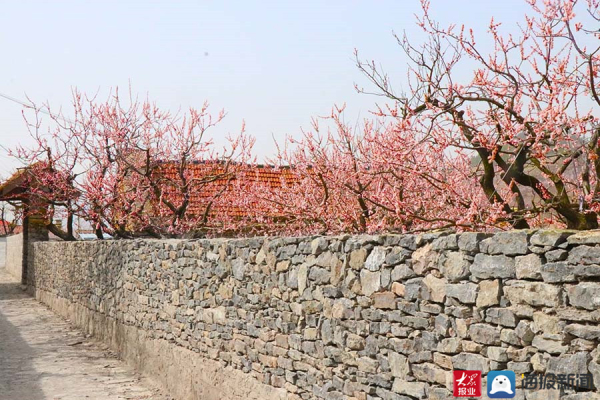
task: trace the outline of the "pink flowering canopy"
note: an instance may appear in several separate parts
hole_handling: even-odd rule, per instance
[[[442,27],[430,17],[430,2],[423,0],[418,24],[430,38],[425,44],[417,45],[406,36],[397,38],[399,44],[411,61],[409,72],[409,92],[402,95],[395,94],[386,74],[370,62],[364,62],[357,58],[359,68],[375,83],[377,93],[395,101],[395,107],[380,110],[380,114],[400,119],[411,129],[426,135],[436,142],[459,151],[467,150],[476,155],[475,170],[486,198],[499,212],[490,214],[493,222],[506,222],[517,228],[555,223],[577,229],[598,228],[597,213],[600,207],[600,161],[598,111],[600,104],[597,85],[600,56],[598,1],[547,0],[543,1],[527,0],[532,9],[514,33],[505,33],[500,22],[492,20],[487,33],[494,43],[491,51],[482,50],[473,31],[466,26]],[[459,79],[465,70],[472,70],[470,80]]]
[[[48,229],[64,239],[73,240],[72,223],[75,216],[87,222],[100,238],[105,232],[118,237],[130,237],[140,235],[159,236],[176,236],[199,230],[208,225],[207,211],[215,202],[223,201],[218,194],[205,198],[203,204],[196,204],[195,212],[189,212],[191,194],[214,180],[225,179],[235,173],[236,165],[247,161],[253,141],[243,133],[228,138],[228,146],[220,151],[205,134],[224,118],[223,110],[214,116],[209,113],[207,102],[199,109],[192,109],[181,115],[173,115],[160,109],[148,101],[141,102],[131,97],[124,103],[117,90],[106,102],[88,98],[76,91],[73,95],[74,117],[67,117],[45,105],[38,107],[33,105],[35,120],[29,119],[30,134],[35,140],[35,147],[19,147],[11,153],[31,168],[33,184],[28,185],[31,197],[48,204]],[[203,177],[194,176],[188,166],[199,160],[218,163],[219,167]],[[65,232],[52,223],[58,212],[67,216],[69,229]],[[42,124],[42,114],[49,114],[49,123]]]
[[[301,140],[289,139],[273,162],[278,165],[291,165],[299,183],[282,188],[256,187],[250,198],[257,199],[272,209],[271,214],[285,216],[283,225],[270,224],[274,229],[286,233],[318,233],[408,231],[447,227],[467,228],[481,225],[481,204],[487,204],[477,187],[477,181],[469,169],[469,159],[460,153],[447,154],[444,147],[402,126],[401,122],[386,123],[381,120],[366,120],[355,128],[342,121],[342,108],[335,107],[329,117],[314,120],[312,130],[305,132]]]
[[[356,89],[387,98],[368,119],[351,124],[344,122],[343,107],[334,107],[327,117],[315,118],[309,130],[280,144],[268,167],[258,167],[251,153],[254,140],[243,130],[227,138],[229,144],[220,150],[207,135],[224,117],[223,111],[211,115],[207,105],[174,116],[148,101],[121,100],[118,90],[104,102],[74,92],[73,115],[67,118],[47,105],[33,107],[35,117],[27,120],[36,145],[12,151],[34,173],[29,195],[47,206],[48,228],[64,239],[75,239],[71,223],[77,218],[86,221],[101,238],[105,232],[117,237],[152,236],[192,236],[388,232],[408,232],[447,228],[462,230],[523,228],[549,225],[580,229],[597,229],[600,209],[600,146],[598,75],[600,67],[600,17],[598,0],[527,0],[531,10],[511,34],[499,21],[491,20],[487,34],[494,46],[481,49],[477,36],[467,25],[443,27],[432,18],[429,2],[424,0],[416,25],[428,35],[425,44],[413,43],[408,35],[396,39],[409,59],[407,93],[395,93],[384,70],[357,57],[358,68],[372,81],[374,89]],[[51,223],[60,213],[68,220],[66,231]],[[48,124],[41,123],[43,113],[50,115]]]

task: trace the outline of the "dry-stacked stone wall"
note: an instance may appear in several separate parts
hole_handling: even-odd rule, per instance
[[[591,374],[600,387],[600,232],[581,233],[549,230],[484,233],[238,239],[234,240],[142,240],[36,244],[30,283],[40,299],[57,308],[60,303],[64,314],[79,312],[73,319],[82,322],[81,310],[104,321],[86,329],[105,338],[103,323],[129,327],[143,333],[143,339],[194,352],[193,363],[217,363],[224,373],[220,384],[237,386],[226,378],[244,376],[274,389],[273,398],[395,400],[452,398],[452,369],[489,370],[508,369],[520,373]],[[518,391],[516,399],[590,399],[595,394],[564,389],[555,391]],[[112,342],[129,340],[111,337]],[[196,385],[193,380],[179,385]]]

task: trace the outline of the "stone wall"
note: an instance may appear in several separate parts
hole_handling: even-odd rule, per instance
[[[5,268],[10,274],[16,278],[21,279],[22,272],[23,248],[23,233],[6,237],[6,261]]]
[[[559,231],[511,231],[492,235],[478,233],[221,240],[142,240],[36,244],[29,284],[38,298],[82,328],[111,344],[124,358],[159,381],[179,399],[328,399],[395,400],[452,398],[452,369],[492,370],[507,369],[520,373],[591,373],[600,386],[600,309],[600,232],[578,233]],[[597,398],[592,392],[554,391],[519,391],[516,398],[539,399],[567,398],[571,400]]]

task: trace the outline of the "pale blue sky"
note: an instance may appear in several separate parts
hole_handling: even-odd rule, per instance
[[[353,83],[367,83],[354,66],[353,49],[357,48],[363,57],[378,60],[400,84],[406,71],[406,62],[392,35],[392,31],[406,31],[418,41],[424,38],[414,22],[414,15],[419,9],[419,0],[357,1],[213,1],[153,0],[56,1],[0,0],[0,93],[23,99],[27,95],[37,102],[49,101],[52,105],[68,107],[73,86],[90,93],[106,93],[114,86],[126,88],[130,80],[135,92],[171,110],[199,106],[207,99],[216,110],[223,108],[228,112],[227,120],[214,132],[216,136],[237,131],[245,118],[248,132],[257,138],[256,153],[261,157],[273,153],[272,135],[281,141],[286,135],[298,135],[301,127],[308,127],[311,116],[327,114],[334,104],[348,103],[347,119],[353,121],[368,114],[377,98],[354,92]],[[443,23],[466,23],[483,33],[491,17],[511,23],[521,19],[528,8],[523,0],[492,1],[488,0],[432,0],[432,14]],[[28,138],[19,106],[0,97],[0,144],[10,147]],[[6,176],[15,165],[0,149],[0,176]]]

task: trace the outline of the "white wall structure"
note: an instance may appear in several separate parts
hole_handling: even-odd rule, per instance
[[[16,278],[21,279],[22,271],[23,243],[23,233],[6,237],[6,255],[6,259],[5,266],[8,272]]]
[[[0,267],[4,267],[6,263],[6,238],[4,237],[0,237]]]

